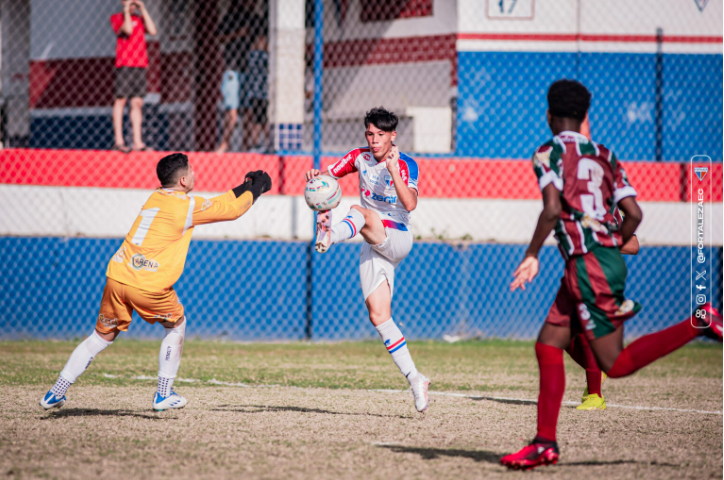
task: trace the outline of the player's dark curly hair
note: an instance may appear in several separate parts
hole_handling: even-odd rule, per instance
[[[579,121],[583,121],[590,106],[591,94],[587,88],[578,81],[566,79],[562,79],[554,82],[549,88],[547,95],[548,104],[550,114],[556,117],[571,118]]]
[[[162,187],[169,188],[175,185],[183,171],[187,169],[189,165],[187,155],[180,153],[175,153],[162,158],[158,163],[156,169],[157,175]]]
[[[364,120],[365,128],[368,128],[370,124],[385,132],[391,132],[395,131],[398,124],[398,117],[392,112],[388,111],[382,107],[373,108],[366,113]]]

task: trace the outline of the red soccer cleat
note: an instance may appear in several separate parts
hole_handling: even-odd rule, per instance
[[[516,469],[529,470],[538,466],[544,465],[557,464],[559,457],[559,452],[557,443],[537,443],[533,442],[518,452],[501,457],[500,463],[505,466],[511,469]]]
[[[710,302],[707,302],[696,309],[693,316],[698,320],[700,328],[704,328],[703,335],[709,338],[716,340],[721,343],[723,340],[723,323],[722,316],[719,311],[712,306]]]

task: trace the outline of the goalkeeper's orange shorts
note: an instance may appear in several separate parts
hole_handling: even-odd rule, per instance
[[[108,277],[101,302],[96,328],[100,333],[110,333],[116,331],[126,331],[132,320],[132,314],[134,309],[142,319],[151,324],[158,322],[176,322],[184,317],[184,309],[178,298],[177,294],[173,288],[159,292],[147,292],[118,282]]]

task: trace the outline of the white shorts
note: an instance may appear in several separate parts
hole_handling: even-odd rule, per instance
[[[398,264],[410,253],[413,243],[413,237],[412,232],[389,228],[385,228],[387,238],[382,243],[377,245],[363,244],[360,256],[360,281],[365,301],[386,279],[389,284],[391,295],[394,291],[394,271]]]

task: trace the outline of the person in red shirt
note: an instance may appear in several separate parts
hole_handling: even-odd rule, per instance
[[[146,93],[146,71],[148,63],[145,35],[156,36],[157,29],[143,2],[139,0],[122,0],[123,11],[110,16],[110,23],[117,36],[116,51],[115,101],[113,108],[113,122],[115,141],[114,149],[126,153],[130,152],[130,148],[125,145],[122,128],[123,112],[128,98],[131,99],[130,117],[132,126],[133,138],[133,151],[148,150],[141,137],[143,97]]]

